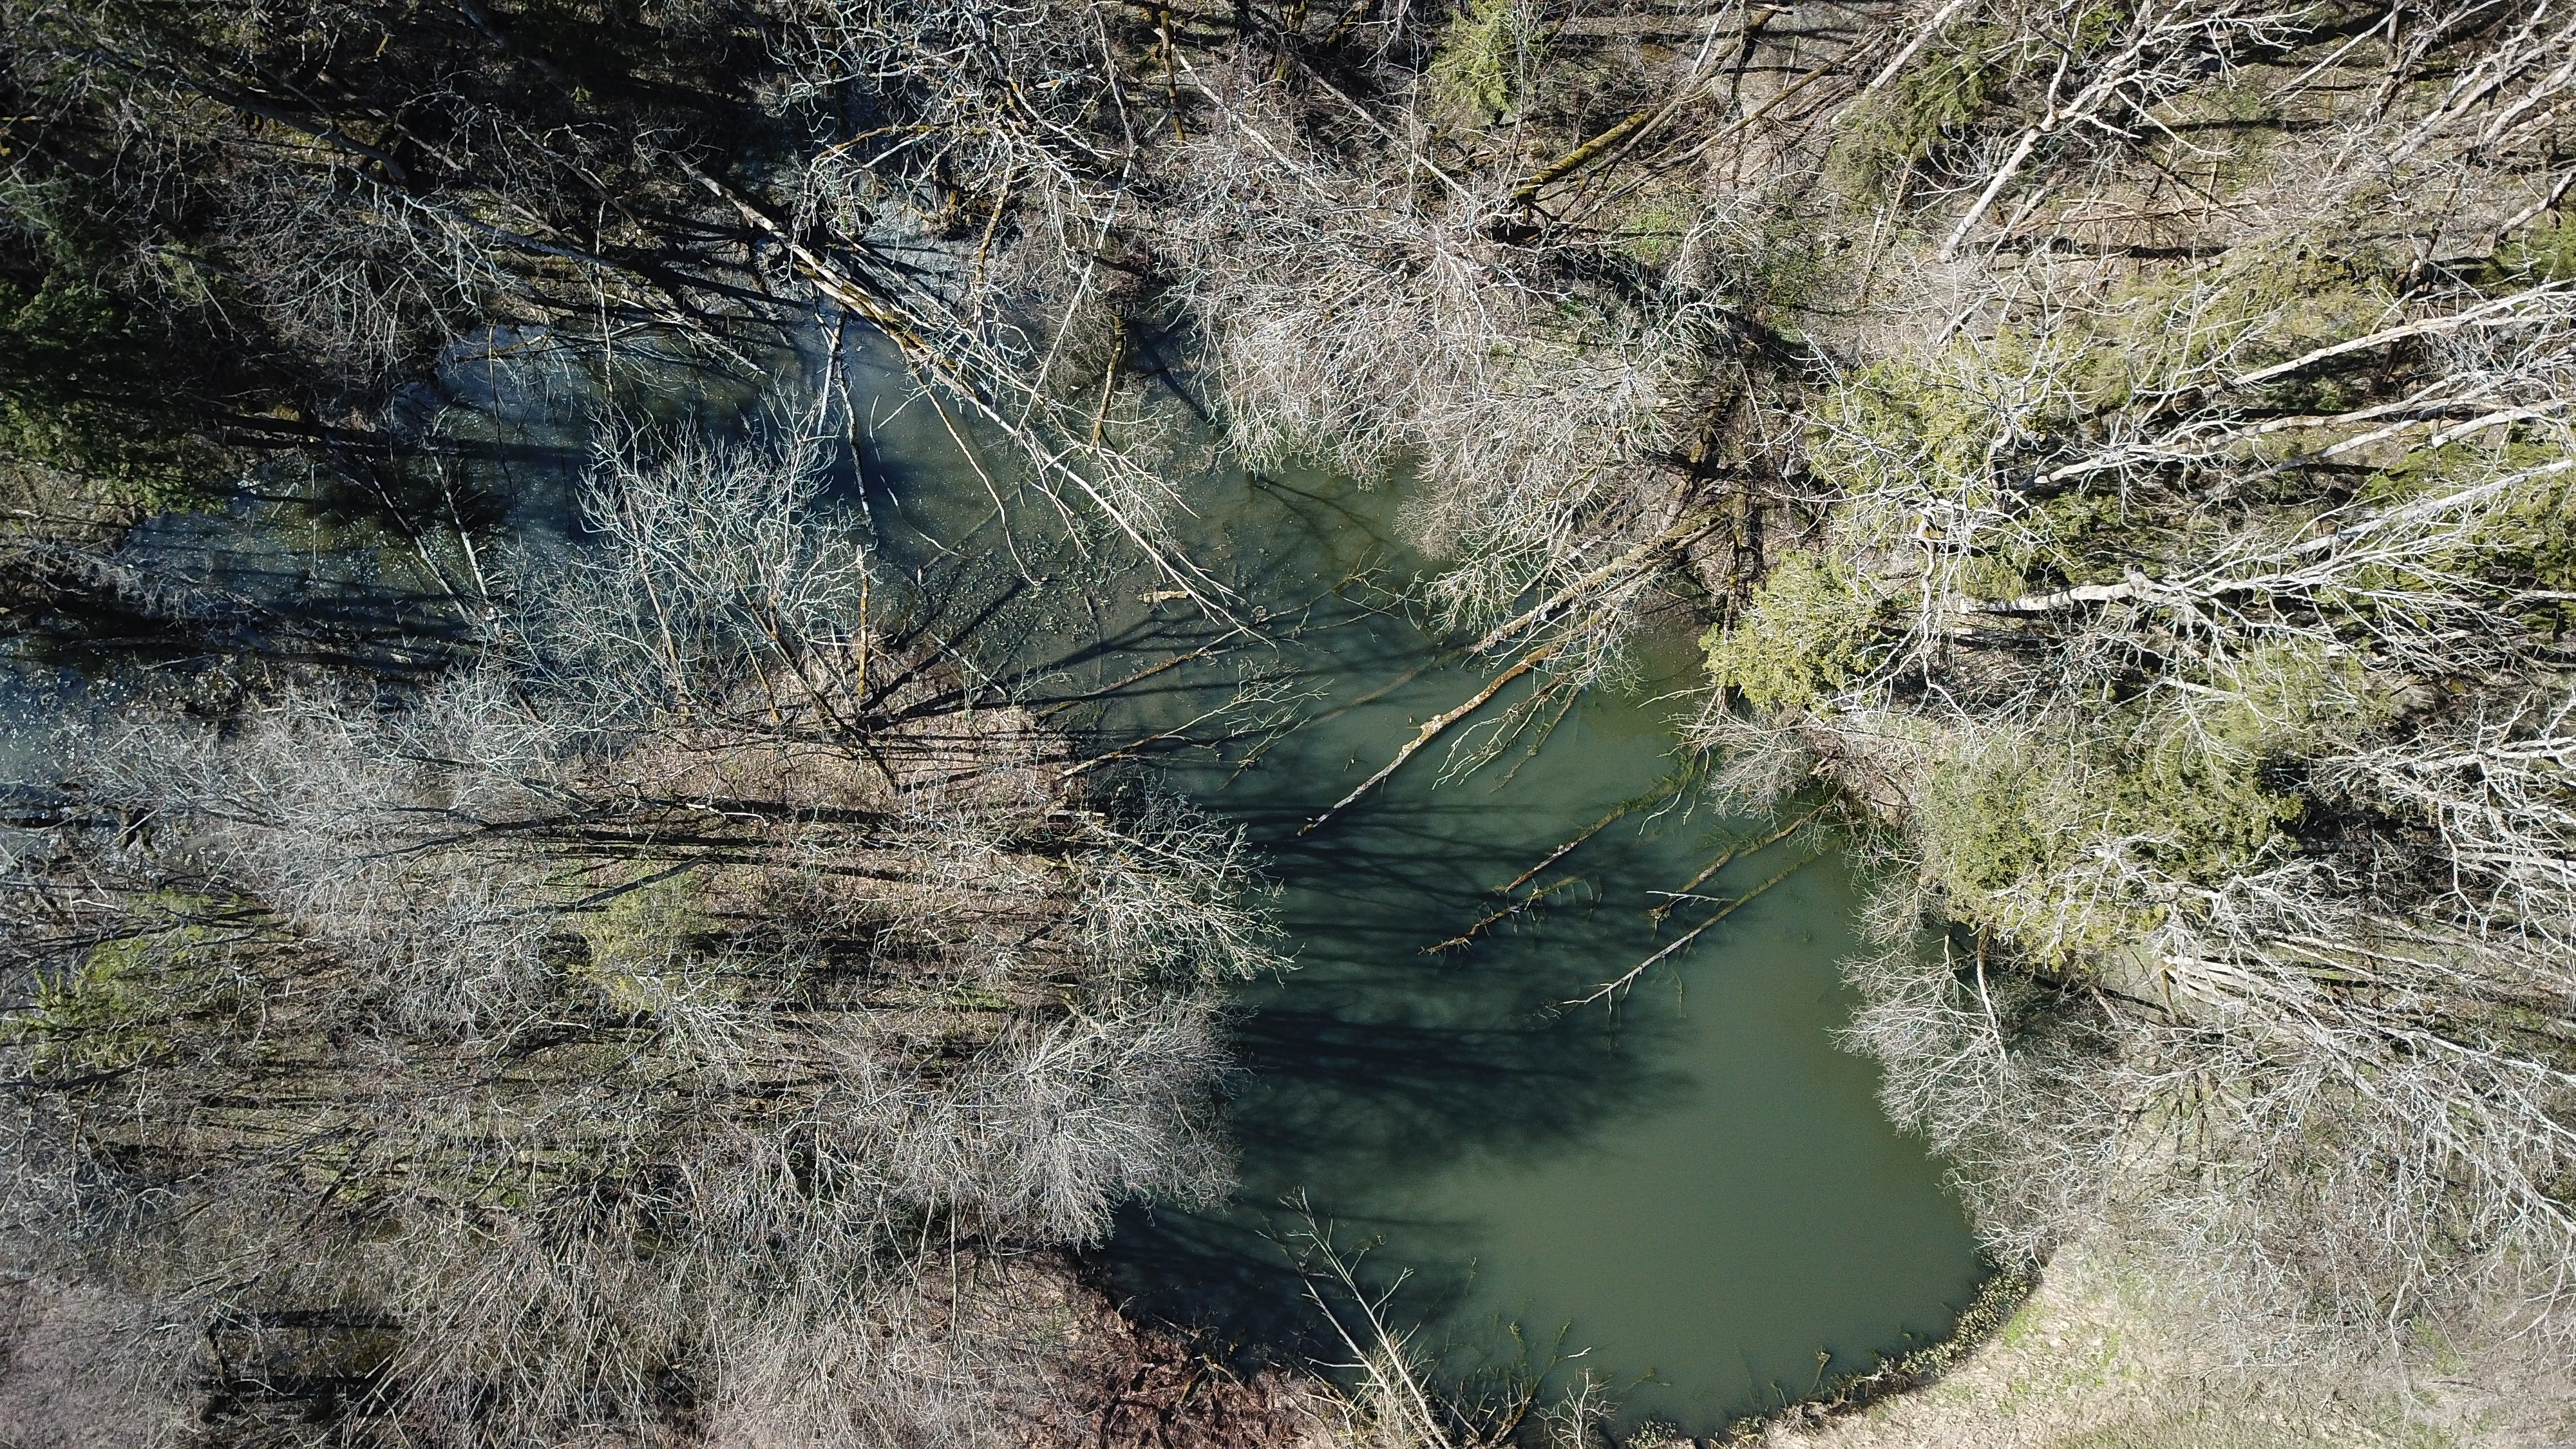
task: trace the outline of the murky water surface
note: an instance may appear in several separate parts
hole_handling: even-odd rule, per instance
[[[1263,618],[1265,640],[1159,674],[1078,717],[1109,748],[1181,729],[1207,740],[1229,732],[1202,716],[1238,688],[1271,689],[1278,728],[1196,748],[1156,745],[1159,777],[1248,831],[1268,862],[1296,971],[1242,991],[1242,1084],[1232,1108],[1244,1184],[1219,1211],[1139,1205],[1103,1253],[1118,1283],[1149,1311],[1214,1326],[1222,1340],[1325,1350],[1289,1255],[1311,1212],[1376,1289],[1400,1283],[1390,1309],[1454,1375],[1591,1371],[1625,1398],[1628,1422],[1661,1417],[1699,1433],[1943,1332],[1979,1278],[1968,1228],[1920,1146],[1897,1135],[1874,1102],[1874,1071],[1830,1040],[1851,1009],[1835,964],[1853,950],[1854,886],[1835,854],[1809,862],[1650,974],[1616,1008],[1566,1006],[1700,921],[1716,902],[1684,901],[1658,929],[1648,914],[1731,842],[1769,833],[1765,823],[1717,818],[1689,794],[1620,819],[1523,888],[1552,887],[1541,905],[1450,951],[1433,951],[1505,904],[1500,888],[1625,802],[1665,795],[1695,658],[1687,636],[1646,640],[1636,688],[1585,698],[1532,755],[1521,741],[1476,773],[1444,780],[1445,738],[1344,814],[1308,834],[1299,829],[1392,757],[1422,721],[1475,695],[1494,666],[1455,658],[1394,591],[1431,565],[1398,542],[1393,490],[1212,468],[1189,487],[1186,550]],[[1168,582],[1068,548],[1044,505],[996,506],[933,420],[909,414],[877,429],[869,486],[887,557],[957,599],[1011,597],[986,628],[988,668],[1017,672],[1034,698],[1069,699],[1216,640],[1189,605],[1157,597]],[[1744,856],[1694,894],[1731,898],[1798,864],[1796,841]]]

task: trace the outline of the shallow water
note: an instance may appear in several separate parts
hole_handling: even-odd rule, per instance
[[[1100,1255],[1118,1286],[1148,1312],[1212,1328],[1221,1343],[1333,1353],[1291,1263],[1306,1204],[1374,1291],[1397,1284],[1388,1312],[1459,1381],[1590,1371],[1624,1398],[1627,1423],[1656,1417],[1700,1433],[1944,1332],[1980,1277],[1970,1234],[1934,1163],[1882,1116],[1871,1067],[1832,1044],[1851,1007],[1835,964],[1853,951],[1854,887],[1837,852],[1814,859],[1720,924],[1613,1008],[1562,1005],[1649,956],[1716,906],[1686,901],[1659,932],[1646,913],[1733,840],[1769,833],[1764,823],[1720,819],[1666,780],[1680,765],[1674,727],[1694,661],[1686,636],[1646,640],[1636,688],[1586,697],[1532,756],[1518,743],[1482,771],[1443,781],[1446,741],[1421,752],[1385,786],[1310,835],[1298,829],[1385,762],[1423,720],[1474,695],[1492,665],[1454,661],[1394,590],[1430,565],[1397,542],[1394,493],[1323,478],[1264,479],[1213,467],[1192,482],[1175,525],[1189,554],[1263,616],[1268,641],[1164,672],[1095,709],[1067,710],[1108,750],[1182,727],[1250,681],[1285,696],[1267,707],[1277,728],[1154,753],[1158,778],[1248,832],[1267,860],[1294,972],[1241,991],[1241,1082],[1231,1108],[1243,1188],[1218,1210],[1138,1205]],[[952,600],[997,599],[977,658],[1044,701],[1096,690],[1217,637],[1150,572],[1115,567],[1116,548],[1071,548],[1043,502],[992,496],[929,418],[908,415],[877,429],[868,473],[883,555]],[[1460,951],[1430,953],[1502,903],[1495,891],[1626,800],[1673,797],[1614,823],[1533,883],[1557,886],[1545,905]],[[1741,858],[1697,894],[1731,897],[1799,863],[1797,840]]]

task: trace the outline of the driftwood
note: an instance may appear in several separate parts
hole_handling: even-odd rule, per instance
[[[1738,843],[1725,850],[1713,861],[1675,891],[1667,893],[1666,902],[1650,911],[1650,918],[1659,923],[1683,900],[1691,897],[1691,893],[1740,856],[1766,849],[1784,839],[1813,819],[1827,807],[1819,804],[1773,832],[1756,840]]]
[[[1641,800],[1623,803],[1567,841],[1557,847],[1537,863],[1510,882],[1498,889],[1497,894],[1508,895],[1577,849],[1615,821],[1642,807]]]
[[[1492,926],[1518,915],[1546,897],[1575,883],[1581,877],[1569,876],[1547,884],[1521,898],[1515,895],[1519,888],[1583,845],[1616,821],[1639,810],[1658,797],[1653,794],[1624,802],[1551,852],[1527,870],[1495,891],[1509,899],[1508,903],[1487,914],[1462,933],[1424,949],[1424,954],[1441,954],[1464,947],[1485,934]]]
[[[1567,1007],[1587,1005],[1598,1001],[1611,1000],[1626,992],[1639,977],[1656,965],[1689,947],[1705,932],[1821,856],[1820,851],[1803,857],[1724,906],[1679,937],[1613,980],[1604,983],[1583,997],[1559,1003]]]
[[[1585,593],[1649,568],[1666,554],[1684,547],[1717,526],[1718,519],[1713,516],[1686,514],[1659,533],[1611,562],[1575,579],[1532,608],[1494,628],[1471,648],[1470,653],[1484,653],[1546,620]]]
[[[1422,949],[1422,955],[1442,955],[1473,943],[1496,925],[1520,914],[1549,896],[1579,882],[1580,876],[1568,876],[1552,882],[1489,913],[1458,935]]]
[[[1389,763],[1298,829],[1300,837],[1320,827],[1396,773],[1411,758],[1451,726],[1475,712],[1514,680],[1531,671],[1557,651],[1564,641],[1560,638],[1532,650],[1464,703],[1424,722],[1413,739],[1405,744]]]

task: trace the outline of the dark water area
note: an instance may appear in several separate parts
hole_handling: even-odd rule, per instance
[[[1481,770],[1449,775],[1450,747],[1512,706],[1510,690],[1327,825],[1301,828],[1492,676],[1428,626],[1408,587],[1434,565],[1401,542],[1401,489],[1308,475],[1264,477],[1185,451],[1174,545],[1232,590],[1240,632],[1212,623],[1107,527],[1023,483],[999,447],[967,457],[949,423],[861,340],[839,373],[822,345],[787,352],[759,386],[685,373],[622,421],[756,433],[801,418],[848,438],[834,500],[864,515],[887,592],[911,597],[906,625],[1115,760],[1096,771],[1103,791],[1171,790],[1246,833],[1273,885],[1288,972],[1241,987],[1229,1129],[1240,1150],[1241,1190],[1217,1207],[1134,1204],[1093,1262],[1136,1311],[1197,1328],[1244,1357],[1342,1357],[1297,1270],[1297,1238],[1320,1227],[1454,1385],[1590,1373],[1622,1398],[1627,1423],[1656,1418],[1702,1433],[1941,1334],[1979,1281],[1973,1241],[1932,1160],[1884,1120],[1871,1067],[1832,1044],[1852,1005],[1838,975],[1858,902],[1841,854],[1797,839],[1746,854],[1656,922],[1649,914],[1724,849],[1772,827],[1715,814],[1686,778],[1676,733],[1697,662],[1682,617],[1641,641],[1628,687],[1587,693],[1543,740],[1515,739]],[[431,662],[519,559],[579,546],[566,500],[599,428],[592,384],[522,338],[459,354],[411,421],[451,451],[449,479],[393,524],[361,500],[290,498],[152,524],[128,548],[241,601],[242,618],[355,620],[335,633]],[[23,727],[96,709],[116,685],[69,686],[59,661],[25,660],[0,686],[0,707]],[[1624,804],[1639,804],[1533,881],[1543,900],[1459,948],[1432,952],[1505,904],[1497,889]],[[1611,1004],[1567,1005],[1774,876],[1778,881]]]

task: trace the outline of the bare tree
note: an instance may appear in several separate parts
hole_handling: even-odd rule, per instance
[[[421,1442],[530,1442],[594,1423],[648,1435],[700,1413],[769,1443],[883,1432],[910,1443],[989,1442],[1050,1370],[1012,1317],[1031,1289],[1003,1252],[1094,1237],[1129,1194],[1206,1195],[1230,1170],[1207,1106],[1223,1058],[1210,983],[1270,964],[1235,838],[1166,803],[1125,827],[1071,795],[1062,747],[1006,702],[980,702],[872,631],[865,557],[814,510],[812,454],[684,447],[609,456],[587,496],[600,545],[524,606],[516,653],[405,701],[323,690],[281,696],[216,725],[146,713],[76,763],[77,816],[12,871],[13,1073],[30,1116],[13,1152],[14,1258],[35,1293],[122,1295],[210,1335],[192,1366],[239,1414],[324,1394]],[[779,1353],[822,1355],[782,1397]]]
[[[1737,708],[1709,714],[1703,737],[1756,796],[1823,774],[1875,804],[1892,824],[1883,952],[1852,967],[1866,999],[1853,1039],[1887,1063],[1889,1106],[1953,1156],[1996,1241],[2028,1252],[2094,1229],[2120,1235],[2260,1300],[2410,1352],[2420,1339],[2469,1343],[2505,1323],[2564,1357],[2576,1212],[2565,1193],[2576,1122],[2570,1014],[2565,645],[2570,313],[2558,274],[2509,241],[2553,187],[2530,116],[2555,94],[2558,20],[2446,12],[2308,39],[2291,17],[2219,6],[2141,10],[2134,31],[2066,57],[2019,123],[1918,165],[1963,167],[1917,197],[1975,199],[1892,251],[1887,310],[1828,371],[1804,457],[1819,548],[1776,567],[1710,649]],[[2212,87],[2250,87],[2316,122],[2223,196],[2188,181],[2182,126]],[[2185,269],[2138,257],[2139,215],[2155,221],[2208,259]],[[2378,95],[2360,110],[2332,92],[2367,76]],[[2045,141],[2068,123],[2092,129],[2082,146]]]

